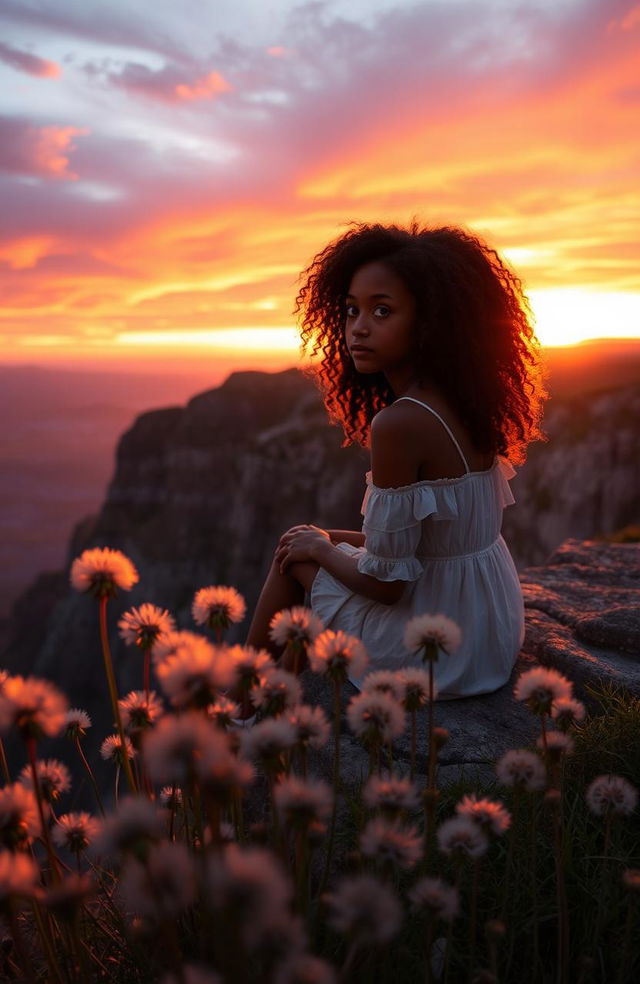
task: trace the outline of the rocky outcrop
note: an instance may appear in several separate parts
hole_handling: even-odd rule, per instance
[[[310,522],[324,527],[359,528],[366,455],[358,448],[341,448],[341,431],[328,425],[318,394],[298,371],[279,373],[240,373],[186,405],[142,414],[119,443],[114,477],[99,516],[78,526],[69,549],[69,561],[87,546],[106,545],[123,550],[140,570],[140,583],[127,597],[110,604],[111,639],[122,691],[140,686],[141,667],[135,655],[125,649],[117,635],[117,618],[124,608],[147,600],[172,610],[181,626],[193,628],[189,607],[195,589],[211,583],[233,583],[253,606],[280,531],[297,522]],[[503,533],[521,566],[539,557],[542,566],[521,571],[527,602],[527,641],[522,659],[554,663],[579,680],[607,671],[636,692],[637,625],[632,581],[638,570],[636,545],[574,544],[560,548],[547,563],[550,551],[567,535],[585,537],[638,521],[639,464],[637,420],[640,398],[638,386],[628,386],[590,397],[552,403],[547,414],[548,445],[535,445],[512,485],[518,503],[506,509]],[[98,647],[96,607],[89,599],[70,592],[64,575],[41,579],[16,605],[4,661],[9,671],[40,674],[59,683],[73,701],[94,714],[96,741],[110,730]],[[440,704],[458,738],[447,746],[451,767],[464,761],[464,747],[480,762],[493,755],[500,742],[525,733],[529,722],[505,690],[474,705],[466,701]]]

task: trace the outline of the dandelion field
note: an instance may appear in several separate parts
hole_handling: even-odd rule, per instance
[[[640,701],[621,690],[589,690],[581,703],[566,676],[539,666],[520,675],[513,693],[539,722],[539,736],[530,748],[509,750],[496,762],[494,780],[438,784],[438,755],[450,736],[433,722],[434,667],[443,651],[455,658],[460,629],[441,615],[423,615],[409,622],[405,642],[419,665],[408,670],[371,672],[343,715],[341,700],[350,671],[359,676],[369,657],[358,639],[325,629],[312,613],[300,607],[281,612],[272,621],[271,635],[282,656],[224,642],[230,624],[245,617],[244,601],[232,588],[208,587],[195,594],[192,612],[197,631],[177,630],[170,614],[148,603],[128,611],[117,624],[123,639],[139,654],[141,690],[119,695],[109,644],[109,600],[139,580],[133,564],[117,550],[87,550],[71,567],[72,584],[96,600],[96,667],[102,666],[115,729],[102,740],[101,756],[112,765],[112,789],[100,788],[82,745],[92,720],[46,680],[0,674],[0,736],[21,739],[24,765],[14,776],[0,747],[0,980],[23,982],[105,982],[141,984],[312,984],[410,982],[554,984],[630,984],[640,978],[640,836],[637,784],[640,776]],[[366,750],[368,766],[359,782],[345,782],[340,735],[351,733]],[[304,703],[301,670],[321,676],[334,714]],[[67,809],[77,777],[83,777],[95,799],[93,813]],[[47,744],[66,734],[69,766],[48,756]],[[410,762],[393,760],[394,741],[410,735]],[[419,718],[428,722],[426,747],[414,739]]]

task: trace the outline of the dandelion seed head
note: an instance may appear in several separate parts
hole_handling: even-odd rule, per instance
[[[266,768],[279,765],[283,753],[289,750],[295,744],[296,734],[293,725],[284,717],[268,718],[257,723],[253,727],[242,732],[241,741],[243,754],[248,758],[259,762]]]
[[[416,786],[408,779],[392,776],[386,777],[373,775],[367,782],[363,792],[363,799],[366,806],[373,810],[380,810],[384,813],[394,815],[401,812],[415,810],[418,805],[418,794]]]
[[[502,803],[486,798],[478,798],[474,793],[463,797],[461,801],[456,805],[456,813],[476,821],[487,832],[500,837],[511,825],[511,815]]]
[[[287,719],[292,725],[295,730],[295,741],[297,745],[308,746],[314,749],[318,749],[325,746],[330,736],[330,725],[325,713],[320,706],[312,706],[304,704],[298,704],[290,709],[287,715]]]
[[[83,710],[78,708],[74,708],[67,711],[65,718],[66,733],[67,737],[74,739],[85,735],[87,730],[92,726],[91,717]]]
[[[203,709],[216,701],[221,691],[234,683],[234,670],[226,649],[222,647],[214,646],[203,637],[194,635],[178,644],[171,655],[156,663],[156,674],[163,691],[174,707],[183,710],[188,708]]]
[[[130,734],[153,727],[156,722],[161,716],[163,712],[163,704],[154,691],[150,691],[148,697],[144,691],[132,691],[125,697],[118,701],[123,726]]]
[[[555,730],[550,730],[546,732],[546,753],[551,760],[558,760],[564,756],[572,755],[575,745],[573,737],[565,732]],[[544,740],[541,734],[536,740],[537,747],[544,751],[545,745]]]
[[[267,934],[284,920],[288,923],[291,919],[289,908],[292,895],[291,885],[279,863],[271,852],[257,847],[244,848],[232,843],[225,846],[219,854],[208,859],[206,868],[205,889],[210,905],[238,927],[245,946],[252,950],[263,943]]]
[[[521,674],[516,682],[514,693],[515,698],[526,703],[531,711],[536,714],[551,713],[553,702],[561,698],[572,698],[572,684],[568,679],[558,672],[552,669],[544,667],[536,667]]]
[[[119,590],[129,591],[138,581],[139,576],[134,564],[122,552],[108,548],[95,548],[84,551],[71,565],[70,578],[72,587],[80,592],[91,593],[95,598],[114,597]]]
[[[35,894],[40,873],[37,865],[30,856],[21,852],[15,853],[5,850],[0,850],[0,904],[10,898],[31,897]]]
[[[258,683],[260,676],[264,674],[267,669],[275,668],[276,664],[267,650],[259,649],[249,646],[233,645],[226,650],[233,667],[235,677],[240,688],[246,692]]]
[[[444,921],[450,922],[459,915],[459,893],[455,887],[446,883],[441,878],[423,877],[409,891],[408,896],[414,907],[418,909],[429,909],[438,917]]]
[[[363,691],[352,699],[347,708],[347,720],[351,729],[367,747],[388,742],[403,733],[405,725],[405,714],[401,705],[387,693],[369,692]]]
[[[212,629],[226,630],[231,623],[239,623],[244,619],[246,612],[246,604],[243,597],[233,587],[225,586],[209,586],[198,590],[194,597],[192,605],[192,616],[197,625],[206,625]]]
[[[143,865],[134,857],[128,857],[120,876],[119,891],[127,908],[148,920],[161,923],[178,918],[196,899],[196,878],[192,857],[184,843],[163,841],[150,845]]]
[[[263,714],[278,716],[299,703],[302,696],[302,687],[297,677],[293,674],[278,668],[269,668],[260,676],[258,684],[251,691],[251,700],[255,707],[260,709]]]
[[[402,916],[401,905],[395,892],[377,879],[369,875],[360,875],[343,879],[332,893],[325,897],[329,910],[329,923],[338,932],[353,939],[363,945],[378,945],[387,943],[399,932]]]
[[[231,727],[233,721],[239,717],[241,710],[240,705],[232,701],[225,696],[220,696],[216,701],[207,708],[207,715],[212,722],[219,728],[224,729]]]
[[[43,679],[32,677],[13,676],[6,679],[0,698],[0,734],[6,734],[12,727],[16,726],[23,736],[37,739],[57,736],[64,727],[67,710],[67,702],[65,697],[54,685]]]
[[[356,677],[362,676],[369,662],[368,653],[360,640],[341,631],[324,630],[315,639],[308,651],[308,655],[311,671],[324,675],[337,682],[344,682],[350,674]]]
[[[422,855],[422,841],[415,827],[405,825],[396,820],[392,821],[376,818],[368,822],[360,838],[360,848],[363,855],[383,862],[387,862],[403,870],[408,870],[415,866]]]
[[[636,809],[638,798],[638,789],[623,777],[618,775],[608,774],[599,776],[590,783],[585,794],[588,807],[595,815],[604,815],[608,813],[622,815],[629,815]]]
[[[92,853],[113,857],[126,853],[141,854],[144,858],[150,842],[159,841],[163,836],[166,825],[166,811],[158,808],[147,799],[140,796],[130,796],[121,799],[117,810],[103,821],[102,828],[96,837],[92,846]]]
[[[183,795],[180,787],[167,785],[162,787],[159,798],[162,805],[171,808],[176,809],[182,805],[183,801]]]
[[[212,745],[219,745],[223,741],[221,732],[200,713],[193,711],[177,716],[166,716],[159,721],[157,726],[143,735],[142,750],[144,762],[151,781],[160,784],[175,784],[181,787],[189,785],[195,778],[197,764],[204,759]]]
[[[101,829],[101,822],[86,812],[72,812],[60,816],[52,831],[53,840],[58,846],[66,848],[73,853],[78,854],[86,850],[93,842]]]
[[[129,759],[133,759],[136,753],[132,743],[129,737],[125,736],[123,749],[122,741],[119,734],[114,734],[107,737],[102,743],[100,749],[100,755],[106,761],[112,761],[121,766],[124,764],[124,754]]]
[[[145,603],[138,607],[134,607],[123,615],[118,623],[119,633],[127,645],[134,645],[144,651],[151,649],[163,635],[175,631],[175,620],[168,611],[149,603]]]
[[[204,636],[188,630],[181,629],[168,632],[159,637],[152,648],[152,656],[154,664],[156,667],[166,660],[176,655],[185,648],[193,647],[197,647],[202,639],[210,645]]]
[[[448,855],[465,855],[474,859],[479,857],[487,851],[489,843],[486,833],[475,821],[466,816],[457,815],[446,820],[438,827],[436,833],[439,850]]]
[[[333,796],[331,788],[322,780],[309,779],[305,780],[293,776],[279,780],[274,790],[274,798],[276,807],[285,824],[298,828],[305,829],[314,823],[321,823],[330,816],[333,804]]]
[[[545,766],[538,754],[524,749],[512,749],[503,754],[496,765],[496,773],[501,784],[505,786],[520,786],[529,792],[538,791],[544,789],[547,780]]]
[[[308,953],[302,952],[293,954],[277,969],[273,978],[273,984],[337,984],[337,978],[335,970],[328,962]]]
[[[36,760],[36,771],[43,798],[47,803],[56,802],[61,796],[71,788],[71,778],[68,768],[63,763],[56,759]],[[21,770],[19,781],[28,789],[34,791],[32,771],[30,766],[26,766]]]
[[[455,652],[461,644],[462,636],[459,626],[451,619],[441,614],[432,615],[425,614],[412,617],[406,625],[404,636],[404,645],[409,652],[416,653],[422,650],[424,659],[437,660],[439,648],[449,654]]]
[[[276,613],[271,620],[269,630],[270,639],[277,645],[284,646],[291,643],[304,647],[312,643],[324,629],[323,621],[311,610],[302,606],[294,606]]]
[[[21,783],[15,782],[0,789],[0,847],[12,850],[28,846],[34,838],[40,836],[41,828],[37,803],[33,792]]]
[[[405,689],[399,673],[388,670],[378,670],[367,674],[362,685],[362,691],[372,693],[385,693],[389,694],[400,703],[404,699]]]
[[[551,716],[556,722],[559,728],[565,729],[571,726],[571,725],[584,719],[586,712],[584,704],[577,700],[566,697],[561,697],[553,702],[551,709]]]
[[[434,680],[431,684],[428,671],[418,667],[413,668],[407,667],[397,672],[404,688],[400,699],[405,711],[416,712],[427,706],[431,695],[434,701],[437,697],[437,686]]]

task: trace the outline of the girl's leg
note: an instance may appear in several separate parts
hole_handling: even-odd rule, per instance
[[[274,615],[282,609],[304,604],[305,592],[309,591],[318,569],[317,565],[309,562],[292,564],[285,574],[281,574],[278,564],[274,560],[257,603],[246,640],[246,644],[254,647],[267,649],[277,661],[281,654],[281,648],[275,645],[269,637],[269,625]]]

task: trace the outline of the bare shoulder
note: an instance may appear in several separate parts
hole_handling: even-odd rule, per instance
[[[409,401],[398,401],[381,410],[372,420],[371,429],[372,441],[393,442],[399,441],[414,446],[417,438],[422,441],[437,438],[442,430],[442,424],[430,413],[425,411],[423,407]]]
[[[420,464],[420,455],[415,438],[415,422],[412,414],[406,414],[406,405],[394,404],[383,409],[374,417],[371,427],[371,465],[374,484],[384,488],[405,486],[416,481]]]

